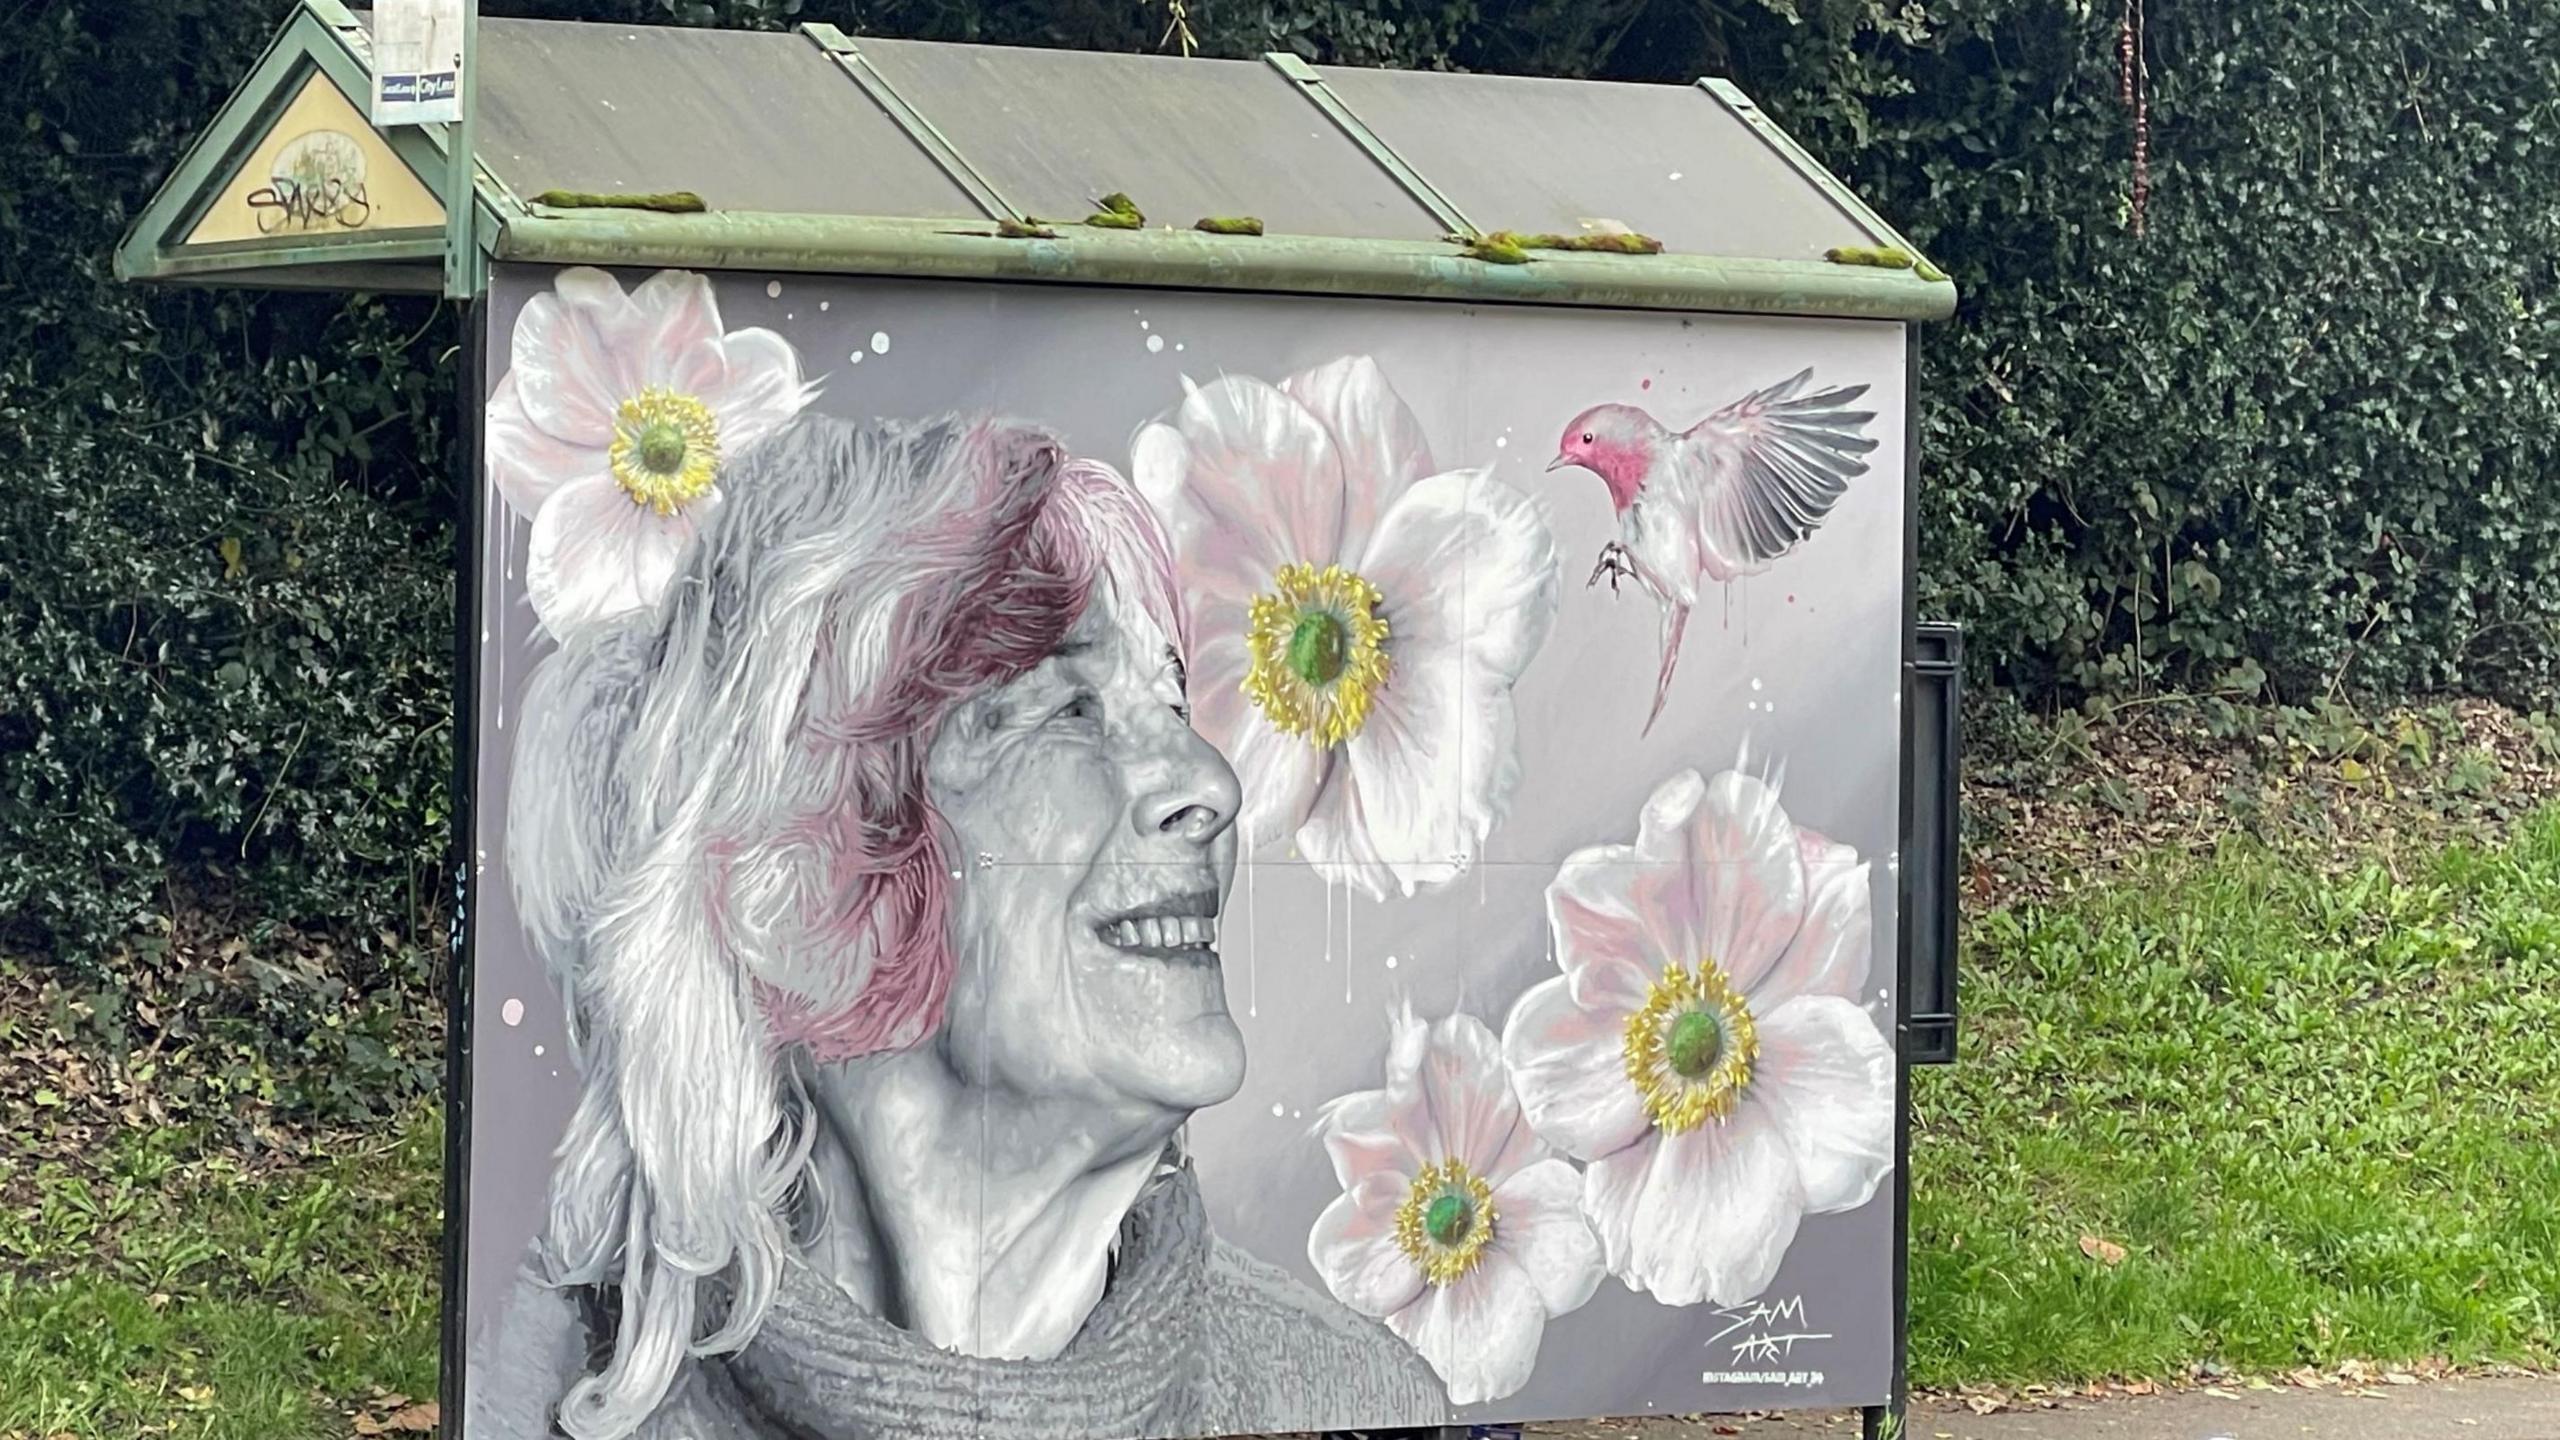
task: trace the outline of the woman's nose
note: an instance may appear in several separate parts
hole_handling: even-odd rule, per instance
[[[1161,728],[1157,742],[1163,749],[1160,782],[1140,805],[1139,821],[1144,830],[1204,846],[1232,825],[1242,805],[1239,781],[1225,758],[1186,724],[1176,721]]]

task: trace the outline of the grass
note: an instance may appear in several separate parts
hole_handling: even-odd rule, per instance
[[[2018,1383],[2184,1374],[2199,1360],[2260,1373],[2352,1359],[2535,1363],[2553,1358],[2560,1274],[2560,842],[2560,810],[2544,810],[2493,850],[2453,842],[2394,873],[2380,863],[2329,875],[2302,854],[2234,841],[2203,857],[2159,857],[2095,888],[1972,921],[1962,1063],[1917,1079],[1912,1250],[1912,1371],[1920,1384]],[[2083,1236],[2125,1249],[2116,1265],[2083,1253]]]
[[[2560,1282],[2560,906],[2560,807],[2500,827],[2505,839],[2369,846],[2353,864],[2336,843],[2160,843],[2072,888],[2032,887],[1970,922],[1963,1061],[1916,1077],[1911,1361],[1917,1383],[1994,1385],[2188,1375],[2200,1361],[2250,1373],[2363,1361],[2551,1362]],[[23,1004],[0,1023],[0,1207],[0,1440],[167,1435],[189,1440],[287,1440],[411,1430],[426,1423],[408,1399],[434,1393],[440,1123],[424,1104],[354,1139],[260,1142],[261,1129],[204,1114],[164,1126],[132,1111],[134,1070],[115,1080]]]
[[[182,1440],[292,1440],[349,1434],[359,1414],[435,1390],[440,1121],[432,1108],[404,1116],[390,1136],[261,1174],[204,1147],[189,1133],[143,1127],[119,1132],[91,1165],[49,1162],[21,1175],[0,1157],[0,1181],[15,1204],[0,1210],[0,1436],[178,1437]]]

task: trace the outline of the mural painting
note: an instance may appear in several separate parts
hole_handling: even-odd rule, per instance
[[[1884,1399],[1890,1366],[1893,893],[1899,725],[1902,337],[1894,326],[847,280],[500,268],[493,282],[485,467],[466,1436],[1192,1436]]]

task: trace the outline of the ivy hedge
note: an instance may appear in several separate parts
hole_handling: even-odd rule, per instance
[[[822,18],[858,33],[1240,55],[1289,48],[1317,60],[1664,81],[1729,74],[1908,231],[1967,293],[1963,314],[1925,335],[1923,518],[1926,609],[1970,624],[1977,676],[2039,707],[2169,688],[2279,701],[2465,690],[2536,702],[2560,680],[2560,147],[2560,13],[2542,0],[2263,0],[2247,5],[2021,0],[786,0],[782,0],[492,0],[493,14],[764,27]],[[339,930],[427,934],[443,837],[451,635],[453,316],[430,301],[134,290],[112,280],[110,247],[285,13],[280,0],[20,0],[0,54],[0,248],[0,918],[17,944],[92,966],[122,937],[192,904]]]

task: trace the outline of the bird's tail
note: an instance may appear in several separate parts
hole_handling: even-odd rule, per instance
[[[1667,601],[1663,609],[1661,623],[1661,659],[1656,691],[1643,733],[1648,735],[1665,705],[1678,659],[1690,606],[1676,601]]]

